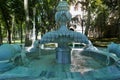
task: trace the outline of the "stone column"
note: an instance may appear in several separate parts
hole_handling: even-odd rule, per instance
[[[58,44],[58,47],[56,49],[56,59],[57,63],[66,64],[70,64],[71,62],[71,49],[68,45],[67,47],[67,44],[62,45]]]

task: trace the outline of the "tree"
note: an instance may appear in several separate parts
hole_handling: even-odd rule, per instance
[[[10,5],[12,12],[12,16],[14,16],[14,18],[15,18],[13,22],[16,22],[11,24],[16,24],[15,27],[17,29],[13,29],[16,30],[11,32],[18,32],[19,34],[21,42],[22,44],[23,40],[23,25],[25,20],[24,16],[25,16],[24,6],[24,2],[20,0],[12,0],[10,4]],[[18,30],[19,30],[20,31],[18,31]],[[16,35],[16,34],[15,33],[15,35]]]
[[[119,30],[119,17],[120,13],[119,6],[120,5],[119,2],[120,4],[119,0],[104,0],[106,1],[103,0],[103,2],[107,7],[109,15],[108,13],[107,24],[107,26],[110,26],[106,28],[108,29],[107,30],[109,29],[109,35],[111,35],[111,37],[118,37],[119,38],[120,31]],[[111,29],[109,28],[111,26],[112,28]]]
[[[5,24],[5,28],[7,31],[8,43],[11,43],[11,25],[10,27],[11,23],[11,19],[10,12],[11,12],[9,8],[9,4],[6,3],[8,3],[7,0],[1,0],[0,3],[0,11],[2,16],[2,20],[3,20]]]
[[[3,39],[2,34],[2,26],[1,15],[0,16],[0,45],[1,45],[3,40],[1,39]]]
[[[120,0],[118,0],[118,16],[119,14],[118,23],[117,21],[119,31],[118,35],[119,41],[120,39]]]
[[[105,4],[104,4],[102,0],[86,0],[86,4],[87,2],[88,6],[85,6],[88,8],[86,9],[88,13],[87,14],[87,22],[86,20],[87,23],[86,24],[85,35],[88,35],[88,32],[91,31],[94,33],[96,34],[92,34],[94,35],[92,36],[96,35],[95,36],[100,38],[103,37],[103,33],[105,28],[103,28],[107,25],[106,24],[107,19],[106,21],[107,17],[107,8]]]
[[[30,42],[29,35],[30,28],[29,27],[29,11],[28,0],[24,0],[24,7],[26,19],[25,22],[26,28],[25,32],[26,30],[25,37],[25,46],[29,46],[30,45],[29,42]]]
[[[87,7],[87,12],[88,10],[87,15],[87,20],[85,32],[85,35],[88,36],[88,33],[90,25],[91,13],[91,4],[89,0],[87,0],[87,4],[89,4],[85,7]]]
[[[2,44],[2,29],[0,25],[0,45]],[[0,24],[1,25],[1,24]]]

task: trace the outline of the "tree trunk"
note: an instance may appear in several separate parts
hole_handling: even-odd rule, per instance
[[[87,24],[85,30],[85,35],[88,36],[88,32],[90,25],[90,20],[91,16],[90,15],[90,4],[89,2],[88,8],[88,12],[87,16],[88,16],[87,20]]]
[[[22,44],[23,42],[23,31],[22,20],[20,23],[20,38]]]
[[[36,12],[36,8],[34,6],[33,11],[33,30],[32,35],[33,43],[36,39],[36,28],[35,25],[36,27],[35,22],[35,18]]]
[[[11,44],[12,43],[11,40],[11,31],[9,27],[7,31],[8,33],[8,43]]]
[[[5,23],[7,32],[8,42],[10,45],[11,43],[11,27],[9,25],[8,20],[7,22],[8,18],[7,20],[7,15],[10,16],[7,14],[6,14],[5,10],[1,7],[0,7],[3,19]]]
[[[0,46],[2,43],[2,29],[0,24]]]
[[[25,40],[25,46],[30,46],[31,44],[29,37],[29,13],[28,4],[28,0],[24,0],[24,7],[26,19],[25,23],[26,27]]]
[[[84,33],[83,26],[84,22],[81,18],[81,23],[82,31],[82,35]]]
[[[118,0],[118,7],[119,5],[118,10],[119,14],[118,23],[117,22],[119,31],[118,35],[119,41],[120,39],[120,0]]]
[[[11,40],[14,41],[15,44],[15,34],[16,36],[15,31],[16,31],[15,28],[15,15],[12,15],[12,29]]]

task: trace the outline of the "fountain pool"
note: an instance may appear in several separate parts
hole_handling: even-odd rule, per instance
[[[106,65],[106,60],[107,60],[106,56],[104,61],[104,57],[103,57],[98,54],[98,58],[94,58],[94,56],[85,55],[86,51],[84,54],[83,49],[77,48],[73,48],[71,52],[71,64],[60,64],[56,62],[55,49],[51,48],[53,49],[48,48],[50,49],[42,49],[43,54],[40,55],[40,59],[35,59],[30,61],[30,63],[26,66],[17,66],[14,68],[10,70],[5,72],[1,72],[0,75],[0,79],[11,80],[15,80],[13,79],[20,80],[36,80],[36,79],[40,80],[44,79],[43,80],[76,80],[93,80],[97,79],[104,80],[110,79],[109,80],[119,79],[120,73],[119,67],[118,67],[113,63]],[[92,53],[87,52],[90,54]]]

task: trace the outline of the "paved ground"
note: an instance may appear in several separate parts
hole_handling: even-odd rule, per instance
[[[53,50],[49,50],[44,53],[46,54],[41,54],[40,59],[37,59],[31,60],[29,65],[27,66],[20,66],[16,67],[13,69],[9,71],[5,72],[0,75],[0,80],[120,80],[120,72],[119,68],[114,65],[109,66],[101,65],[101,63],[97,61],[90,57],[79,54],[81,52],[77,50],[76,50],[72,52],[72,64],[59,64],[55,62],[55,51]]]

